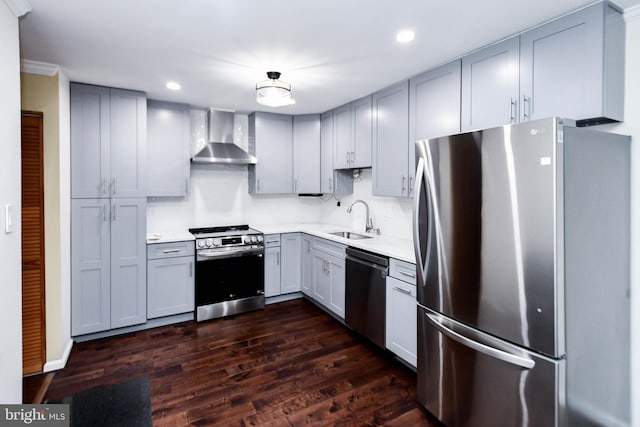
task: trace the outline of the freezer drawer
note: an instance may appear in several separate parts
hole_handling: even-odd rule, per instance
[[[565,360],[550,359],[528,351],[461,324],[424,307],[418,306],[418,400],[434,415],[448,427],[510,426],[563,426],[564,398],[564,376]]]

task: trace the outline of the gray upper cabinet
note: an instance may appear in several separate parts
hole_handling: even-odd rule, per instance
[[[321,183],[320,188],[321,193],[328,194],[332,194],[334,191],[334,182],[333,178],[334,164],[334,114],[332,110],[321,115],[320,151],[321,163],[321,168],[320,179]]]
[[[320,193],[320,170],[321,166],[320,143],[320,131],[321,133],[320,115],[316,114],[309,115],[301,115],[293,117],[293,168],[294,172],[293,185],[293,193]]]
[[[293,193],[293,146],[292,117],[288,115],[256,112],[249,115],[249,150],[258,160],[257,165],[249,165],[249,194],[288,194]]]
[[[185,104],[172,103],[148,100],[147,108],[147,197],[183,197],[188,194],[189,186],[190,162],[189,156],[190,120],[190,113],[189,106]]]
[[[73,83],[71,87],[71,114],[72,198],[142,197],[146,197],[146,98],[145,93]]]
[[[521,34],[520,43],[521,48],[520,77],[521,105],[520,114],[521,120],[537,119],[552,116],[559,116],[584,121],[584,125],[623,120],[624,80],[624,52],[625,34],[622,14],[607,2],[600,2]]]
[[[373,194],[380,196],[395,196],[404,197],[408,196],[409,162],[408,112],[409,98],[409,86],[408,81],[404,81],[373,94],[373,157],[372,162]]]
[[[73,198],[103,198],[110,197],[106,182],[110,179],[109,163],[110,145],[110,88],[73,83],[71,87],[71,190]]]
[[[513,37],[462,58],[462,116],[461,131],[467,131],[504,125],[518,121],[519,75],[520,37]]]
[[[333,110],[334,118],[334,169],[357,168],[362,168],[371,167],[372,163],[371,157],[372,147],[372,97],[369,95]]]
[[[460,133],[461,79],[461,60],[457,60],[450,63],[412,78],[409,82],[409,178],[408,186],[409,197],[413,197],[413,192],[415,181],[415,141],[458,133]]]
[[[111,273],[110,254],[110,207],[108,199],[73,199],[71,206],[71,212],[73,220],[71,224],[72,231],[71,254],[72,258],[71,271],[71,332],[73,336],[108,330],[110,326],[110,277]]]

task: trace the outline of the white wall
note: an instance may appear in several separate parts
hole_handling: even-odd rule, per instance
[[[22,343],[21,294],[21,201],[20,197],[21,187],[20,166],[21,162],[20,73],[18,20],[4,2],[0,2],[0,95],[0,163],[0,246],[0,289],[2,293],[0,300],[0,373],[0,403],[22,403]],[[13,231],[6,235],[4,229],[4,207],[9,203],[13,207]]]

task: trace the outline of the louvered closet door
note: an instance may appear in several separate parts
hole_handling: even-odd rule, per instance
[[[43,169],[43,118],[41,113],[22,112],[22,263],[22,332],[23,354],[23,375],[42,372],[45,360],[45,327],[44,250],[44,192]]]

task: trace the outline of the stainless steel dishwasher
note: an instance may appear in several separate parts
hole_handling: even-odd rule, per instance
[[[345,319],[347,325],[379,346],[384,349],[385,343],[386,282],[389,262],[388,258],[349,246],[346,250]]]

